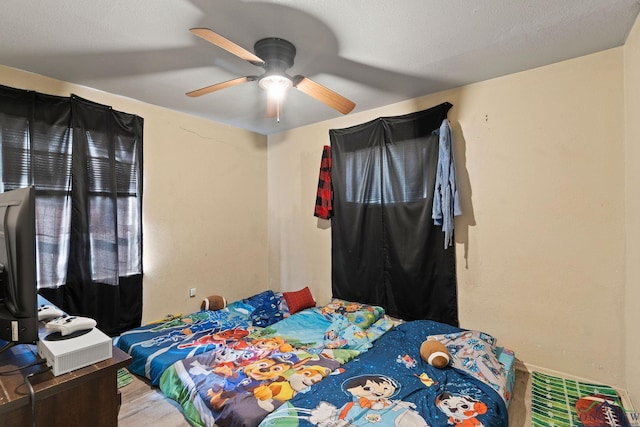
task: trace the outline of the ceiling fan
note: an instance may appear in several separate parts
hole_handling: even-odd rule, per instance
[[[286,90],[293,87],[338,111],[343,114],[347,114],[355,108],[355,103],[322,85],[302,75],[289,76],[285,71],[293,65],[296,49],[292,43],[280,38],[265,38],[257,41],[254,46],[255,54],[207,28],[194,28],[189,31],[199,37],[227,51],[252,64],[263,68],[264,72],[259,75],[244,76],[201,88],[187,93],[186,96],[197,97],[240,84],[257,80],[260,86],[267,91],[267,117],[276,117],[279,122],[281,103]]]

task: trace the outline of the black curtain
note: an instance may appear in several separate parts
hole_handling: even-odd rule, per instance
[[[114,335],[141,324],[142,310],[142,153],[143,119],[75,96],[59,97],[0,86],[0,146],[2,157],[2,192],[32,184],[36,187],[38,278],[39,293],[68,313],[94,318],[103,332]]]
[[[390,315],[407,320],[430,319],[458,326],[456,267],[454,244],[445,249],[443,229],[435,225],[432,216],[433,199],[438,161],[439,139],[437,133],[452,104],[444,103],[430,109],[402,116],[380,118],[364,124],[344,129],[330,130],[332,164],[331,181],[333,186],[332,251],[332,289],[333,297],[379,305]]]

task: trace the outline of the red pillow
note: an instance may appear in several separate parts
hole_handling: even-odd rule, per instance
[[[308,286],[300,290],[291,292],[283,292],[283,297],[287,303],[290,313],[293,314],[304,309],[316,306],[316,304],[308,287]]]

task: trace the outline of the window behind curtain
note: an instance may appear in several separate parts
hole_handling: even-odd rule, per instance
[[[67,125],[50,124],[37,121],[30,123],[26,117],[14,117],[3,113],[0,137],[2,165],[1,192],[36,184],[37,194],[37,231],[38,287],[58,287],[66,283],[68,261],[71,213],[71,195],[72,133]],[[137,238],[141,233],[139,219],[141,215],[137,192],[138,178],[136,142],[125,138],[118,138],[115,153],[116,157],[118,246],[118,275],[125,276],[141,273],[141,248]],[[103,252],[109,249],[108,234],[112,218],[105,222],[100,219],[111,215],[105,195],[108,184],[109,174],[105,173],[110,167],[106,138],[100,134],[88,136],[90,156],[87,161],[90,180],[91,225],[90,244],[96,259],[103,258]],[[105,270],[106,266],[97,263],[92,266],[92,278],[102,283],[113,282],[114,275]]]
[[[407,140],[400,144],[389,144],[377,150],[363,149],[345,153],[346,197],[347,202],[372,204],[391,203],[401,203],[412,202],[426,199],[428,195],[427,181],[428,175],[426,158],[428,154],[427,146],[417,140]]]
[[[142,262],[139,238],[141,234],[140,219],[141,214],[137,191],[138,185],[138,160],[135,139],[119,137],[115,141],[115,152],[110,152],[106,136],[94,131],[86,137],[88,144],[88,155],[87,164],[89,183],[88,187],[90,210],[89,226],[91,230],[89,234],[92,257],[91,273],[93,281],[115,285],[118,276],[128,276],[140,273]],[[115,172],[116,203],[114,207],[112,198],[113,176],[111,172]],[[118,256],[117,263],[108,261],[115,252]],[[112,225],[117,223],[117,232],[114,236]],[[110,157],[115,154],[115,165]],[[117,245],[117,250],[112,246]]]
[[[2,88],[3,101],[0,112],[0,140],[1,172],[0,191],[4,192],[31,185],[36,185],[36,222],[37,278],[39,287],[56,287],[65,284],[68,260],[71,204],[70,194],[71,156],[71,132],[69,128],[70,113],[68,101],[60,98],[45,96],[39,103],[32,94],[6,88]],[[49,113],[41,121],[33,113],[37,105],[47,109]],[[15,102],[15,105],[6,105],[7,99]]]
[[[141,214],[142,202],[142,118],[113,110],[109,107],[75,97],[59,97],[0,86],[0,192],[34,184],[36,191],[36,248],[38,260],[38,287],[50,291],[44,295],[66,311],[95,318],[103,331],[114,334],[124,322],[124,328],[135,326],[141,321],[142,243]],[[125,277],[128,289],[119,289],[119,284]],[[115,290],[104,289],[105,284]]]

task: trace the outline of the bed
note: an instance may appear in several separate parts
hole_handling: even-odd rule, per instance
[[[513,354],[495,345],[495,340],[488,335],[429,321],[400,322],[387,317],[381,307],[334,299],[326,305],[316,307],[307,288],[305,302],[284,298],[284,293],[269,291],[232,303],[223,310],[199,312],[167,322],[135,329],[121,336],[116,345],[132,355],[131,371],[148,379],[182,407],[185,418],[193,426],[295,426],[300,425],[345,426],[379,422],[383,425],[461,425],[507,426],[506,409],[513,384]],[[373,407],[359,415],[339,417],[344,412],[353,414],[353,393],[344,388],[348,379],[365,379],[366,388],[369,373],[388,380],[394,391],[383,404],[393,409],[379,411]],[[418,352],[420,345],[429,336],[447,344],[454,366],[438,370],[423,362]],[[445,416],[443,409],[454,403],[462,405],[474,402],[487,410],[456,424],[456,416]],[[404,413],[399,424],[384,424],[384,413]]]
[[[132,357],[132,363],[128,368],[132,373],[149,379],[152,385],[158,386],[160,377],[166,368],[181,359],[219,349],[226,338],[231,335],[242,336],[288,317],[288,308],[281,294],[268,290],[247,298],[230,303],[227,307],[216,311],[204,310],[169,320],[139,327],[121,334],[115,342],[116,346],[127,353]]]
[[[507,406],[510,399],[514,381],[513,352],[495,345],[495,338],[481,332],[464,330],[440,323],[426,320],[407,322],[399,325],[380,338],[370,350],[342,366],[340,373],[329,377],[306,392],[297,395],[270,414],[260,423],[260,427],[285,426],[318,426],[322,427],[371,426],[400,426],[404,427],[425,426],[508,426]],[[438,370],[422,360],[419,353],[420,346],[426,337],[444,342],[452,357],[452,365]]]
[[[223,348],[178,361],[164,371],[160,380],[160,388],[164,394],[180,404],[187,419],[192,425],[215,426],[257,426],[264,417],[295,395],[308,389],[313,385],[337,370],[340,366],[371,348],[376,340],[393,327],[393,322],[384,316],[383,308],[335,299],[323,307],[312,307],[295,313],[285,319],[266,327],[253,331],[250,335],[227,341]]]

